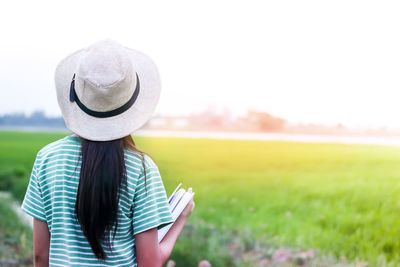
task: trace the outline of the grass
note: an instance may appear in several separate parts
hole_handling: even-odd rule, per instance
[[[399,223],[400,205],[400,148],[368,145],[315,144],[307,143],[170,138],[134,138],[139,147],[151,155],[159,166],[168,194],[172,191],[179,182],[183,182],[185,187],[192,186],[196,192],[196,209],[190,220],[191,223],[203,221],[220,231],[231,230],[249,229],[254,240],[272,244],[306,249],[311,248],[319,250],[321,254],[343,257],[353,260],[367,261],[373,264],[400,265],[400,227]],[[62,138],[63,134],[0,132],[0,186],[9,188],[18,199],[22,199],[28,181],[29,173],[38,150],[49,142]],[[198,235],[191,238],[192,246],[195,252],[192,260],[198,260],[202,257],[215,258],[212,250],[206,250],[195,242],[202,237]],[[174,253],[179,258],[188,251],[188,240],[184,239],[177,246]],[[209,239],[210,246],[218,247],[218,240]]]
[[[17,216],[9,204],[9,198],[0,195],[0,266],[17,266],[32,266],[33,248],[32,238],[33,238],[31,229],[27,226],[20,222]]]

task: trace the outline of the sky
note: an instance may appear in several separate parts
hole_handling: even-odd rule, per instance
[[[16,112],[30,113],[35,110],[43,110],[50,116],[60,115],[56,97],[53,77],[55,68],[59,61],[71,53],[102,39],[111,38],[125,46],[141,51],[150,56],[158,66],[162,81],[162,93],[156,113],[167,115],[184,115],[210,108],[228,108],[235,114],[244,114],[248,109],[268,112],[294,123],[314,123],[328,125],[343,124],[349,127],[383,127],[400,129],[400,15],[400,1],[254,1],[250,0],[236,1],[205,0],[199,1],[74,1],[2,1],[0,5],[0,114]]]

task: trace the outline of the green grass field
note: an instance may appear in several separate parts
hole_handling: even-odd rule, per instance
[[[33,235],[31,229],[18,220],[17,216],[9,204],[9,198],[0,195],[0,266],[32,266],[33,250],[32,251],[33,241],[32,243]]]
[[[366,145],[319,144],[282,142],[169,138],[135,138],[138,147],[151,155],[159,166],[168,195],[180,181],[185,187],[192,186],[195,192],[196,209],[190,220],[192,222],[203,222],[220,231],[243,231],[253,239],[262,243],[317,250],[322,254],[369,262],[373,265],[397,266],[400,262],[400,148]],[[0,189],[9,189],[18,200],[23,198],[30,171],[37,151],[45,145],[64,136],[60,134],[0,132]],[[178,243],[175,254],[184,254],[185,248]],[[210,250],[200,255],[212,258]],[[196,236],[192,236],[192,245],[196,247]]]

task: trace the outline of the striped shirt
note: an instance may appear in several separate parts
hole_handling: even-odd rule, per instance
[[[47,223],[50,233],[50,253],[49,258],[50,266],[137,266],[135,254],[135,235],[152,228],[160,228],[169,224],[173,221],[169,208],[164,186],[158,169],[154,162],[148,156],[144,156],[146,171],[146,185],[145,182],[142,161],[142,155],[129,149],[124,150],[127,175],[127,188],[122,187],[120,197],[118,209],[118,225],[117,232],[112,244],[112,251],[102,244],[108,259],[102,261],[97,259],[94,254],[78,223],[74,209],[79,182],[81,162],[81,138],[73,136],[67,136],[42,148],[37,154],[24,200],[22,204],[22,210],[36,218]]]

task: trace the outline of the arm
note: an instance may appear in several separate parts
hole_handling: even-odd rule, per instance
[[[158,237],[157,228],[153,228],[135,235],[136,252],[136,256],[138,267],[158,267],[162,266],[163,262],[162,261],[158,243]]]
[[[50,235],[47,223],[42,221],[35,218],[34,219],[33,228],[34,262],[34,266],[37,267],[48,267],[49,265],[49,255],[50,239]]]
[[[195,205],[193,199],[192,199],[178,218],[160,243],[158,243],[158,233],[157,228],[153,228],[147,231],[140,233],[135,236],[136,244],[136,254],[138,265],[138,267],[148,267],[161,266],[167,261],[171,254],[176,241],[182,230],[187,219],[193,210]],[[191,193],[191,188],[189,190]]]

